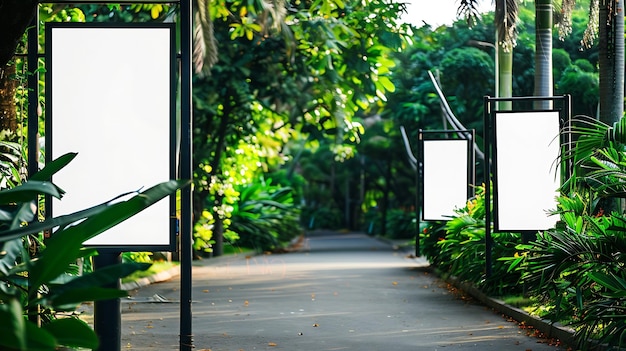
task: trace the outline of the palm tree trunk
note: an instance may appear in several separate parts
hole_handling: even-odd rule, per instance
[[[498,97],[512,97],[512,82],[513,60],[513,56],[512,49],[505,49],[499,42],[498,47]],[[509,110],[513,107],[511,101],[499,102],[499,110]]]
[[[553,96],[552,55],[552,43],[553,9],[552,0],[535,0],[536,16],[536,41],[535,64],[535,77],[534,96]],[[536,103],[536,108],[550,108],[550,101],[540,101]]]
[[[618,121],[622,118],[624,111],[624,10],[623,1],[609,0],[601,0],[599,11],[599,69],[600,121],[604,122],[610,125]]]
[[[513,0],[496,0],[495,16],[496,20],[496,41],[498,60],[498,97],[513,97],[512,86],[513,50],[515,43],[515,32],[518,10],[517,3]],[[513,104],[508,100],[507,102],[500,102],[498,106],[500,110],[510,110]]]
[[[624,111],[624,10],[623,0],[601,0],[599,6],[599,99],[600,103],[599,120],[611,126],[622,118]],[[600,201],[597,207],[603,209],[605,213],[625,208],[619,199],[607,198]]]

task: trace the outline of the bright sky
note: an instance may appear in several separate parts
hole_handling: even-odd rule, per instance
[[[406,2],[408,13],[403,16],[406,21],[413,24],[418,27],[422,26],[424,21],[436,28],[441,25],[448,25],[454,22],[459,4],[459,0],[400,0],[400,2]],[[485,12],[492,11],[494,6],[491,0],[478,0],[479,4],[479,12]]]

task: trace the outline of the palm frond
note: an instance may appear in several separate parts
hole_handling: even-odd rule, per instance
[[[572,13],[575,7],[575,0],[562,0],[560,4],[557,2],[553,1],[555,8],[554,14],[555,13],[556,20],[555,22],[558,28],[558,34],[560,40],[564,40],[572,31]]]
[[[590,0],[589,11],[589,18],[587,26],[584,32],[582,41],[581,42],[582,46],[586,49],[591,48],[595,40],[598,36],[599,16],[599,0]]]
[[[469,27],[471,27],[477,23],[479,13],[478,8],[478,0],[461,0],[458,7],[457,12],[457,18],[465,18]]]
[[[519,9],[518,0],[496,0],[495,22],[496,22],[498,37],[498,43],[505,51],[511,49],[516,45],[517,33],[517,24]]]
[[[207,0],[196,0],[194,8],[193,48],[193,64],[195,73],[201,75],[205,75],[209,73],[210,69],[218,60],[217,45],[214,33],[213,22],[210,16]]]

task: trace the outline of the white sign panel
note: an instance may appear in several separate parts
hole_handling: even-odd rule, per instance
[[[468,140],[450,139],[443,140],[423,140],[423,147],[423,220],[448,220],[455,214],[453,210],[465,207],[467,201],[469,182],[468,173]]]
[[[147,188],[170,179],[170,126],[172,118],[172,70],[173,51],[171,26],[96,27],[92,26],[51,26],[48,39],[50,46],[48,69],[49,77],[51,125],[47,136],[51,137],[52,159],[69,152],[78,152],[77,157],[64,169],[55,175],[53,181],[67,192],[62,200],[52,202],[55,217],[96,205],[123,193]],[[88,246],[121,247],[171,245],[169,198],[166,198],[128,220],[87,242]]]
[[[505,231],[538,231],[552,228],[558,220],[558,216],[550,216],[548,212],[556,208],[560,184],[560,171],[558,161],[560,150],[560,134],[559,111],[540,112],[495,113],[496,176],[494,187],[496,218],[496,230]]]

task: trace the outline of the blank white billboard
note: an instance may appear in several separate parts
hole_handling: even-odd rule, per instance
[[[470,141],[457,139],[444,139],[440,140],[423,140],[423,208],[423,220],[431,221],[442,220],[449,220],[451,216],[455,215],[454,210],[464,207],[468,198],[469,178],[468,149]]]
[[[537,111],[506,113],[500,112],[495,114],[495,156],[496,156],[494,185],[496,230],[505,231],[537,231],[553,228],[560,217],[549,215],[548,211],[556,209],[557,202],[556,198],[559,194],[560,180],[560,170],[558,162],[560,151],[560,116],[558,111]]]
[[[170,134],[175,103],[173,99],[173,62],[174,58],[173,27],[169,25],[108,26],[64,25],[48,27],[47,89],[51,89],[48,102],[49,124],[47,136],[53,159],[69,152],[78,152],[77,156],[69,165],[54,176],[53,182],[67,192],[61,201],[53,201],[53,211],[55,216],[71,213],[109,200],[120,194],[150,187],[170,179],[171,139]],[[130,248],[135,247],[172,247],[170,225],[170,199],[166,198],[123,223],[88,241],[87,246]]]

